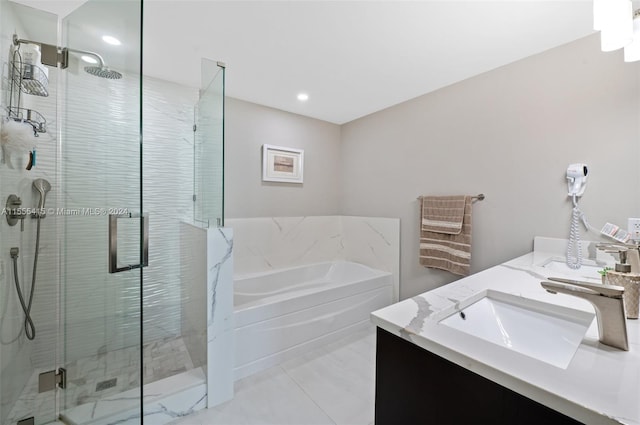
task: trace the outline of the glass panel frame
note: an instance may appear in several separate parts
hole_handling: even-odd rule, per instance
[[[200,92],[199,100],[195,108],[194,159],[194,224],[203,227],[224,227],[224,149],[225,65],[208,59],[202,59],[202,88]]]

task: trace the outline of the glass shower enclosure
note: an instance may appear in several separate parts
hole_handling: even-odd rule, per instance
[[[140,411],[142,380],[142,268],[147,226],[143,212],[142,185],[142,147],[141,2],[98,2],[85,4],[62,19],[61,46],[70,49],[69,67],[59,71],[61,93],[59,97],[60,125],[60,192],[62,210],[58,216],[61,227],[61,269],[62,357],[67,383],[59,398],[61,415],[66,422],[81,423],[88,419],[80,406],[96,406],[92,419],[101,415],[100,409],[111,394],[124,394],[121,410]],[[93,57],[86,52],[94,52],[103,57],[105,71],[122,73],[120,78],[101,77],[85,72],[98,64],[86,64],[84,56]],[[117,36],[120,45],[105,43],[97,44],[89,34]]]
[[[206,380],[206,316],[195,311],[206,311],[200,285],[190,276],[184,254],[193,248],[189,230],[223,226],[223,198],[224,64],[203,60],[203,83],[201,91],[142,76],[142,0],[89,0],[64,18],[6,0],[0,0],[0,56],[2,64],[2,145],[0,161],[0,201],[4,209],[0,222],[0,424],[45,424],[57,420],[70,424],[166,422],[177,412],[167,412],[165,401],[181,389],[199,388]],[[176,408],[179,414],[207,406],[202,397]]]

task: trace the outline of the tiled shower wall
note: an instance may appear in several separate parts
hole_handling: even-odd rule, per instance
[[[144,342],[181,334],[181,304],[180,227],[182,222],[191,222],[193,218],[193,110],[197,97],[197,90],[150,78],[143,78],[143,106],[143,210],[149,221],[149,266],[144,269],[143,295],[144,299]],[[95,354],[104,348],[109,351],[138,343],[137,310],[134,305],[138,299],[139,284],[136,271],[133,279],[120,280],[117,275],[107,275],[105,250],[108,227],[106,218],[99,218],[86,229],[78,228],[74,225],[67,225],[66,231],[68,240],[74,240],[74,232],[93,234],[98,248],[94,250],[92,246],[76,246],[80,267],[74,267],[76,277],[67,276],[67,298],[70,290],[83,293],[68,311],[68,327],[83,327],[82,332],[71,333],[80,337],[76,340],[68,340],[67,360]],[[100,205],[101,199],[118,199],[118,207],[139,207],[137,159],[139,147],[135,144],[122,145],[118,133],[108,128],[106,121],[103,128],[86,130],[92,137],[79,141],[68,141],[78,146],[89,145],[75,164],[78,172],[71,171],[65,174],[67,186],[77,183],[85,186],[88,177],[102,179],[94,185],[96,199],[92,201],[93,191],[85,191],[87,199],[72,199],[79,206],[90,207]],[[83,122],[100,122],[110,116],[112,120],[127,119],[128,114],[135,115],[135,103],[118,110],[117,95],[137,92],[136,78],[110,81],[82,75],[83,80],[74,86],[72,97],[78,109],[69,114],[84,114]],[[118,169],[117,173],[98,176],[87,175],[92,166],[83,162],[87,158],[107,161]],[[106,298],[114,303],[105,305],[104,300],[91,297],[91,293],[99,292],[103,286],[113,286]],[[75,151],[66,149],[65,164],[69,163]],[[109,109],[105,111],[100,103],[109,98]],[[71,116],[68,125],[75,125]],[[67,258],[66,262],[73,262],[74,258]],[[98,103],[96,110],[91,107]]]
[[[58,260],[57,229],[55,220],[46,218],[41,223],[41,234],[37,281],[32,314],[36,327],[36,341],[30,341],[23,335],[24,315],[20,307],[14,283],[14,272],[9,250],[13,247],[19,247],[18,275],[23,292],[28,296],[32,275],[36,235],[36,221],[28,217],[24,221],[24,232],[19,223],[15,226],[9,226],[3,213],[0,217],[0,375],[0,423],[3,422],[32,373],[34,360],[37,356],[42,367],[53,367],[56,355],[55,344],[45,348],[45,344],[51,340],[46,324],[56,321],[55,308],[57,293]],[[37,178],[46,178],[53,186],[47,197],[47,206],[56,207],[57,200],[54,194],[58,189],[56,182],[57,145],[56,106],[50,99],[55,99],[56,79],[55,71],[50,77],[49,91],[51,96],[47,98],[23,96],[23,106],[34,109],[45,115],[48,121],[48,131],[32,139],[37,152],[37,165],[30,172],[25,169],[27,156],[6,156],[0,151],[0,209],[4,208],[8,196],[13,193],[21,198],[23,207],[35,207],[40,197],[32,188],[32,181]],[[0,6],[1,27],[0,56],[2,67],[1,93],[2,115],[4,120],[9,86],[7,65],[13,32],[25,34],[20,22],[15,19],[14,10],[3,1]],[[41,308],[48,304],[54,308]]]

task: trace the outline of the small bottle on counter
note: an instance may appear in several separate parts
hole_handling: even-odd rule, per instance
[[[624,295],[623,295],[626,314],[627,319],[638,319],[640,307],[640,273],[632,273],[632,264],[627,264],[627,258],[628,250],[619,250],[620,261],[615,264],[615,270],[607,272],[604,276],[603,283],[610,285],[614,285],[624,287]],[[633,251],[631,254],[634,255]]]

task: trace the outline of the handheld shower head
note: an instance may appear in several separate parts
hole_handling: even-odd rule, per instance
[[[49,182],[44,179],[41,178],[34,180],[32,185],[34,189],[36,189],[40,194],[40,201],[38,205],[38,209],[43,209],[45,204],[46,194],[51,190],[51,186]]]

